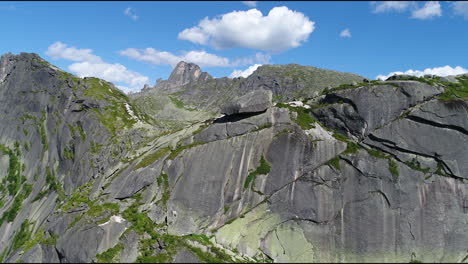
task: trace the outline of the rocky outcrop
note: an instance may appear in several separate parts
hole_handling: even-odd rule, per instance
[[[163,89],[168,90],[171,92],[176,92],[178,87],[179,89],[185,85],[194,83],[199,82],[205,82],[213,78],[206,72],[202,72],[199,66],[195,64],[181,61],[175,67],[167,81],[161,81],[156,84],[155,89]]]
[[[257,91],[253,91],[242,96],[238,99],[236,103],[230,104],[223,107],[221,111],[222,114],[230,115],[234,114],[251,113],[263,112],[271,106],[272,102],[272,92],[267,90],[259,90]]]
[[[0,260],[10,262],[267,262],[408,262],[413,261],[466,262],[468,251],[468,183],[467,150],[468,106],[465,99],[447,99],[447,85],[436,77],[426,82],[402,79],[383,82],[373,81],[324,90],[323,82],[301,95],[301,85],[317,80],[318,76],[331,79],[332,71],[303,68],[297,65],[264,67],[248,78],[212,79],[204,77],[199,68],[181,63],[170,78],[173,84],[167,91],[179,91],[182,96],[160,93],[152,88],[128,98],[112,85],[95,78],[80,79],[58,69],[32,54],[5,55],[0,62],[0,171]],[[185,105],[184,96],[193,95],[196,102],[202,93],[212,103],[216,97],[224,115],[202,111],[195,104]],[[288,97],[306,97],[308,104],[298,101],[287,104],[273,104],[272,95]],[[258,76],[265,84],[276,78],[278,86],[261,88],[256,80],[252,90],[245,85]],[[337,86],[349,80],[336,73]],[[456,77],[460,86],[466,80]],[[324,95],[311,98],[318,91]]]
[[[373,85],[350,89],[336,91],[327,94],[321,103],[327,105],[314,111],[314,115],[327,126],[343,133],[349,133],[357,137],[362,138],[366,136],[375,129],[383,126],[403,114],[404,111],[417,104],[428,100],[441,93],[442,89],[418,82],[414,81],[394,81],[392,82],[384,82],[378,85]],[[374,107],[379,106],[378,112]]]

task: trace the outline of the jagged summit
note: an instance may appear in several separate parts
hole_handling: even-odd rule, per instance
[[[206,72],[203,72],[199,66],[193,63],[183,62],[185,61],[180,61],[173,70],[168,80],[158,82],[155,87],[163,89],[176,89],[188,84],[193,83],[200,81],[204,81],[214,78]]]

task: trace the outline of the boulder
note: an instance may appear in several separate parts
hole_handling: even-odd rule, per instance
[[[236,103],[225,105],[221,110],[222,114],[230,115],[244,113],[253,113],[262,112],[268,109],[272,104],[272,92],[267,90],[257,90],[248,93],[242,96],[238,99]]]

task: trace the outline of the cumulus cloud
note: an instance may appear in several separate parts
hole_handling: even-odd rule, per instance
[[[262,66],[262,64],[255,64],[251,66],[244,70],[235,70],[231,73],[229,77],[231,78],[242,77],[246,78],[252,74],[258,67]]]
[[[315,22],[311,21],[302,13],[291,10],[284,6],[271,9],[267,16],[263,16],[262,12],[256,9],[252,9],[245,11],[235,11],[227,13],[212,19],[205,17],[197,26],[183,30],[178,34],[179,39],[186,40],[199,44],[212,46],[218,49],[240,47],[256,49],[275,52],[278,52],[297,47],[307,40],[309,36],[313,31]]]
[[[442,14],[442,10],[439,2],[437,1],[427,1],[423,7],[419,8],[420,9],[413,10],[411,18],[422,19],[428,19],[432,18],[436,16],[441,16]]]
[[[372,8],[372,12],[375,13],[381,13],[393,11],[400,12],[407,10],[410,6],[414,5],[414,1],[381,1],[377,2],[373,0],[370,4]]]
[[[165,51],[159,51],[153,48],[140,49],[128,48],[128,49],[120,51],[120,55],[126,56],[137,60],[159,65],[171,65],[173,68],[178,62],[183,61],[195,63],[201,67],[230,67],[255,63],[255,62],[266,63],[270,60],[270,55],[262,53],[258,53],[253,57],[248,57],[238,58],[233,60],[203,51],[194,51],[184,52],[180,55],[176,55]]]
[[[130,7],[129,7],[124,10],[124,14],[129,17],[135,21],[140,17],[138,16],[137,16],[134,10]]]
[[[461,1],[459,2],[453,2],[452,5],[453,11],[455,15],[463,16],[465,20],[468,20],[468,1]]]
[[[49,46],[45,54],[55,59],[65,59],[77,62],[68,66],[69,70],[81,78],[86,77],[95,77],[103,79],[110,82],[122,82],[128,86],[116,86],[123,89],[125,92],[136,91],[140,90],[149,80],[149,78],[136,72],[128,70],[125,66],[117,63],[113,64],[105,62],[98,56],[94,55],[92,49],[79,49],[75,47],[68,47],[68,45],[61,42],[56,42]]]
[[[49,46],[45,54],[55,59],[63,59],[75,61],[103,62],[100,57],[92,54],[92,49],[79,49],[75,47],[67,47],[67,45],[59,41]]]
[[[242,1],[242,3],[250,7],[256,7],[257,5],[257,1]]]
[[[343,30],[342,30],[340,34],[340,37],[347,38],[345,37],[351,38],[351,33],[349,29],[347,28]]]
[[[440,76],[458,75],[461,74],[468,73],[468,69],[465,69],[460,66],[455,66],[457,67],[453,68],[447,65],[447,66],[442,67],[428,68],[422,71],[416,70],[410,70],[403,72],[392,72],[387,75],[379,75],[375,78],[378,79],[385,80],[389,77],[393,76],[394,75],[399,75],[403,74],[415,76],[420,77],[425,75],[428,74]]]

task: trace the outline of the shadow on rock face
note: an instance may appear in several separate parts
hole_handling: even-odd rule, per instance
[[[215,120],[214,123],[221,123],[236,122],[250,117],[262,114],[266,112],[266,110],[261,112],[248,113],[244,113],[229,115],[224,116]]]

